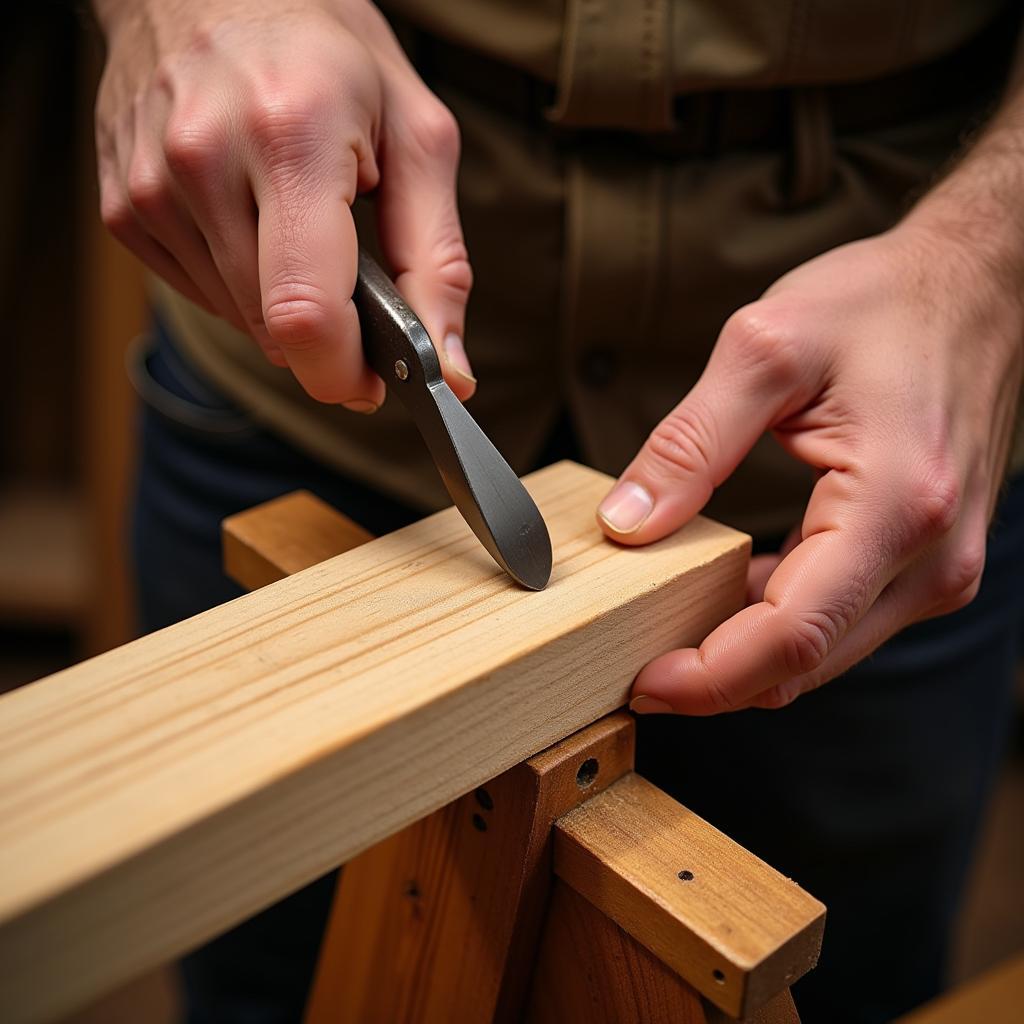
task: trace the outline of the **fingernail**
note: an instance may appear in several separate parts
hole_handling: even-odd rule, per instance
[[[598,507],[598,514],[615,532],[626,534],[634,532],[642,526],[653,510],[654,504],[653,498],[642,486],[631,481],[619,481]]]
[[[375,413],[379,409],[379,405],[371,401],[362,399],[355,399],[341,403],[345,408],[351,411],[368,415]]]
[[[631,700],[629,704],[630,710],[638,714],[658,714],[673,713],[673,708],[668,703],[660,699],[645,695],[639,695]]]
[[[444,342],[444,353],[447,362],[456,373],[470,382],[476,384],[477,380],[473,374],[462,340],[458,335],[453,332],[446,335]]]

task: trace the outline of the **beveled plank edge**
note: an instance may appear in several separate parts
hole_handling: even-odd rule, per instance
[[[691,639],[706,632],[738,607],[744,587],[748,543],[739,533],[735,546],[592,620],[548,647],[533,649],[490,679],[489,690],[503,691],[505,708],[495,705],[478,686],[461,689],[291,775],[34,908],[0,928],[0,991],[4,992],[8,1022],[44,1020],[71,1009],[133,975],[183,953],[260,910],[384,838],[622,705],[636,670],[678,639],[661,631],[611,666],[606,658],[594,665],[578,657],[577,648],[597,647],[611,620],[624,615],[651,622],[649,607],[693,608],[688,592],[699,577],[718,580],[713,594],[690,625]],[[393,749],[397,738],[409,751],[395,789],[408,793],[406,803],[381,816],[372,785],[380,759],[373,748]],[[461,767],[444,788],[424,787],[428,767],[437,763],[438,746],[451,749],[450,720],[466,715],[480,728],[462,728],[457,735],[467,742],[455,752]],[[507,674],[510,679],[553,678],[554,682],[533,683],[530,695],[538,708],[549,709],[560,699],[564,706],[537,728],[521,693],[497,679]],[[503,723],[525,718],[535,724],[514,736]],[[371,821],[358,833],[340,822]],[[211,870],[196,874],[197,862]],[[549,664],[553,652],[563,665]]]

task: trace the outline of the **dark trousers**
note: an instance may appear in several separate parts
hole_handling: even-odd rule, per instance
[[[909,628],[843,677],[778,712],[750,711],[708,719],[649,717],[639,722],[638,767],[642,773],[827,903],[828,915],[821,964],[793,990],[806,1024],[881,1024],[936,993],[941,985],[950,935],[980,818],[1013,710],[1013,680],[1024,624],[1024,479],[1018,477],[1004,496],[990,539],[988,565],[977,601],[958,613]],[[223,517],[303,486],[374,532],[385,533],[418,518],[418,513],[317,463],[259,427],[187,367],[157,324],[154,347],[137,366],[144,397],[141,462],[132,535],[142,630],[155,630],[237,596],[241,591],[222,573],[219,528]],[[336,876],[332,873],[183,959],[189,1024],[285,1024],[300,1021]],[[567,426],[553,436],[541,462],[579,456]]]

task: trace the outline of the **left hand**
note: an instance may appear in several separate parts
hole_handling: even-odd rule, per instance
[[[777,708],[835,677],[911,622],[957,610],[975,597],[984,565],[986,534],[1003,477],[1022,374],[1024,313],[1019,295],[963,247],[921,224],[904,223],[888,232],[826,253],[782,277],[763,297],[730,317],[702,376],[687,397],[659,424],[599,509],[598,521],[609,538],[636,546],[661,539],[694,516],[768,428],[785,450],[819,474],[802,522],[779,554],[753,559],[748,580],[748,605],[712,632],[698,649],[673,650],[649,663],[634,682],[632,707],[638,711],[704,715],[750,707]]]

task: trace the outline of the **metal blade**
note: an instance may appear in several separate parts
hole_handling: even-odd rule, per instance
[[[528,589],[542,590],[550,578],[552,559],[550,538],[542,516],[524,486],[443,379],[437,356],[426,330],[378,265],[361,251],[355,297],[367,360],[409,410],[456,506],[488,552],[511,577]]]

